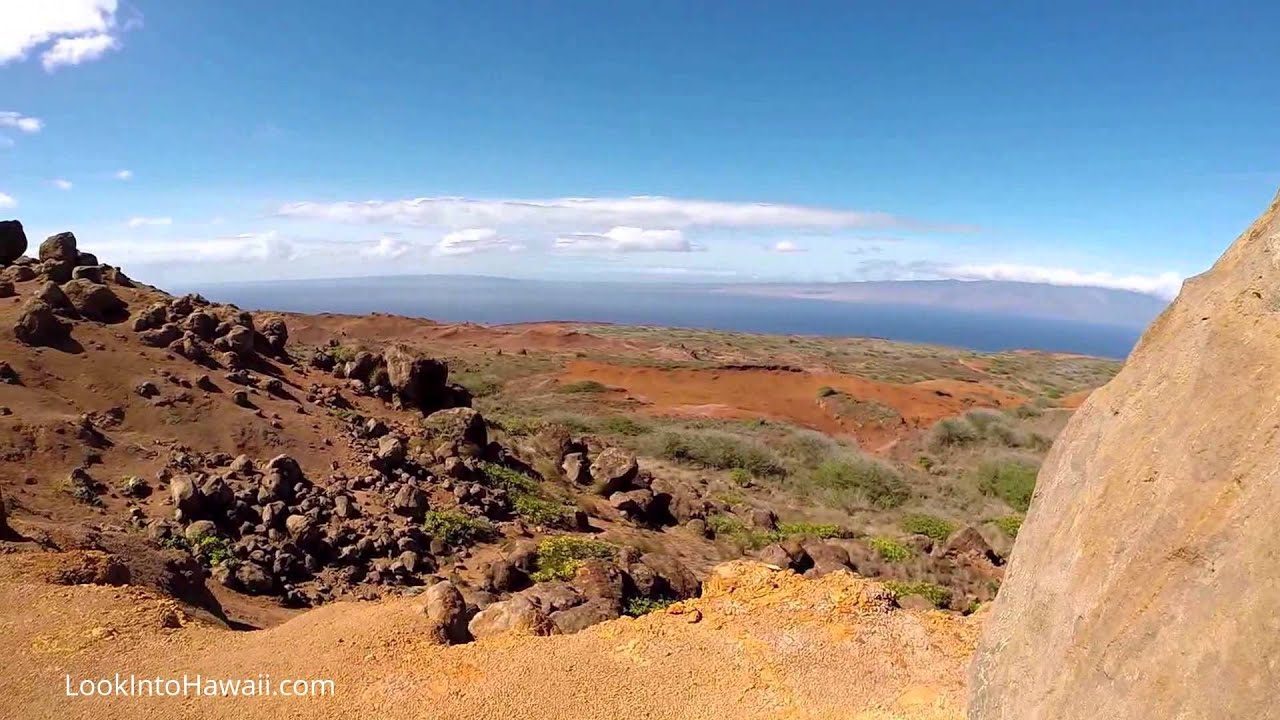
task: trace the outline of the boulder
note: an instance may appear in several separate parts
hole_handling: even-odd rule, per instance
[[[607,600],[620,607],[624,592],[624,586],[622,572],[614,563],[600,559],[591,559],[582,562],[576,571],[571,584],[583,597],[589,600]]]
[[[31,346],[44,346],[55,345],[67,339],[70,333],[70,327],[57,317],[53,309],[46,303],[37,299],[31,299],[24,304],[14,327],[14,335],[20,341]]]
[[[1174,303],[1150,326],[1118,374],[1077,409],[1045,459],[1003,583],[988,616],[971,669],[968,713],[972,720],[1060,718],[1248,720],[1275,716],[1280,654],[1280,582],[1275,581],[1280,545],[1273,512],[1280,504],[1275,398],[1280,392],[1280,293],[1280,201],[1280,196],[1209,271],[1186,281]]]
[[[63,284],[62,290],[78,314],[87,319],[98,321],[106,321],[118,318],[125,308],[125,304],[114,292],[104,285],[96,284],[84,279],[76,279]]]
[[[578,485],[588,485],[592,482],[588,464],[585,453],[581,452],[572,452],[564,455],[561,467],[565,474],[567,480]]]
[[[78,263],[79,255],[76,238],[72,232],[62,232],[49,237],[40,244],[38,251],[38,257],[41,262],[47,262],[52,261],[69,263],[73,266]]]
[[[287,325],[283,319],[275,317],[266,320],[262,325],[259,331],[265,340],[268,347],[273,353],[278,354],[283,353],[289,336]]]
[[[176,509],[182,512],[184,519],[189,520],[200,516],[202,512],[203,498],[194,480],[187,476],[176,476],[170,480],[170,497]]]
[[[14,283],[8,280],[0,280],[0,299],[3,299],[13,297],[16,293]]]
[[[201,310],[191,312],[180,324],[183,330],[193,333],[202,340],[209,341],[214,339],[218,323],[217,318],[209,312]]]
[[[166,323],[168,319],[168,308],[166,304],[162,303],[153,303],[134,315],[133,327],[134,331],[140,332],[160,327]]]
[[[639,468],[635,455],[619,448],[609,447],[600,452],[590,466],[590,474],[597,486],[599,494],[608,497],[614,493],[629,490],[638,473]]]
[[[6,266],[11,264],[25,253],[29,244],[21,222],[17,220],[5,220],[0,222],[0,266]]]
[[[392,510],[397,514],[421,521],[428,509],[428,496],[414,484],[404,483],[392,500]]]
[[[47,281],[38,287],[32,297],[46,303],[58,313],[67,316],[74,317],[76,313],[71,301],[58,283]]]
[[[471,445],[477,448],[484,448],[487,444],[487,430],[483,417],[476,411],[470,408],[454,408],[431,413],[422,421],[423,432],[435,443],[444,442],[456,446]]]
[[[405,461],[407,451],[404,443],[399,437],[388,435],[379,439],[377,450],[374,454],[374,466],[385,472],[398,468]]]
[[[545,612],[525,597],[515,596],[508,600],[492,603],[475,615],[468,624],[469,633],[477,640],[505,633],[541,636],[557,633],[556,627]]]
[[[71,276],[72,280],[85,280],[97,284],[102,284],[104,281],[104,272],[105,266],[93,265],[87,266],[80,266],[73,268]]]
[[[239,565],[235,570],[233,574],[235,581],[244,592],[250,595],[264,595],[271,594],[274,589],[274,581],[270,574],[262,567],[254,563],[246,562]]]
[[[678,599],[685,599],[698,596],[701,591],[701,585],[696,576],[679,560],[669,555],[654,553],[646,553],[639,558],[642,563],[652,569],[664,586],[665,593]]]
[[[12,283],[26,282],[36,278],[36,272],[32,267],[24,265],[11,265],[0,272],[0,278]]]
[[[933,554],[938,557],[957,559],[967,559],[971,561],[984,561],[993,564],[1000,564],[1001,560],[978,530],[970,525],[956,531],[943,543],[934,548]]]
[[[498,593],[507,593],[519,590],[528,585],[529,578],[524,572],[516,568],[508,559],[497,559],[485,565],[485,589]]]
[[[560,634],[572,634],[597,624],[620,617],[620,612],[617,604],[606,600],[591,600],[580,605],[553,613],[549,616]]]
[[[246,356],[254,351],[254,331],[241,325],[233,325],[226,334],[216,340],[214,344],[217,349],[236,353],[242,356]]]
[[[429,586],[424,594],[425,603],[423,609],[429,621],[441,629],[445,640],[451,644],[465,643],[472,639],[468,626],[467,607],[462,595],[452,582],[446,581]]]
[[[161,327],[140,332],[138,338],[141,343],[150,347],[166,347],[181,339],[183,334],[180,328],[174,324],[166,324]]]
[[[521,596],[526,597],[547,613],[553,613],[576,606],[584,602],[584,598],[571,586],[567,583],[562,581],[549,581],[539,583],[521,592]]]
[[[395,344],[385,350],[383,354],[388,381],[392,389],[405,405],[427,412],[446,406],[443,395],[443,391],[447,384],[448,368],[444,362],[431,358],[419,357],[403,345]]]
[[[654,501],[654,493],[647,489],[639,489],[623,492],[616,492],[608,497],[609,504],[629,519],[639,523],[646,520]]]

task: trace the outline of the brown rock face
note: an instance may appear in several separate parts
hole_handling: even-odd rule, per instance
[[[970,716],[973,720],[1146,720],[1152,718],[1250,719],[1274,716],[1280,652],[1280,536],[1273,517],[1280,504],[1280,414],[1275,398],[1280,390],[1280,196],[1267,212],[1243,234],[1210,271],[1187,282],[1176,302],[1152,325],[1120,374],[1086,402],[1057,441],[1042,468],[1031,510],[1016,542],[1011,567],[994,606],[971,669]]]
[[[16,220],[5,220],[0,222],[0,266],[8,265],[23,255],[27,249],[28,243],[22,224]]]

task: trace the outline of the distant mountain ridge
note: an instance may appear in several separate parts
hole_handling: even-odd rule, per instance
[[[1133,291],[1095,287],[1054,285],[1039,283],[1005,281],[911,280],[832,283],[782,283],[723,285],[718,290],[723,293],[759,296],[815,299],[856,304],[905,305],[1020,316],[1129,327],[1145,327],[1168,306],[1168,301],[1158,297]]]

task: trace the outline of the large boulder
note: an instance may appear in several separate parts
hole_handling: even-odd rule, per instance
[[[630,489],[639,469],[635,455],[619,448],[609,447],[600,452],[592,463],[590,469],[590,475],[596,483],[599,494],[608,497],[617,492],[623,492]]]
[[[425,602],[423,609],[429,621],[440,629],[444,640],[451,644],[468,642],[472,638],[468,626],[467,606],[461,593],[452,582],[444,581],[431,586],[424,592]]]
[[[446,406],[445,392],[448,375],[448,367],[444,362],[431,358],[419,357],[403,345],[395,344],[385,350],[383,354],[389,385],[405,405],[427,412]]]
[[[41,346],[56,345],[69,337],[70,326],[58,318],[52,307],[39,299],[31,299],[24,304],[14,327],[14,335],[20,341],[31,346]]]
[[[49,237],[39,245],[38,255],[42,270],[50,280],[57,282],[64,282],[70,279],[73,270],[78,263],[79,255],[75,236],[70,232],[62,232]]]
[[[1280,203],[1280,197],[1207,273],[1186,281],[1177,300],[1151,325],[1119,374],[1078,409],[1043,464],[1027,518],[1019,531],[1008,573],[988,619],[971,668],[969,717],[978,720],[1209,718],[1231,720],[1275,717],[1280,673],[1280,581],[1276,580],[1280,543],[1273,510],[1280,505],[1276,458],[1280,455],[1275,399],[1280,391]]]
[[[483,449],[487,444],[487,429],[483,417],[476,411],[470,408],[456,408],[434,412],[424,419],[422,425],[424,433],[435,443],[449,443],[457,446],[472,445]]]
[[[505,633],[542,636],[554,634],[557,630],[555,625],[544,611],[527,598],[520,596],[515,596],[510,599],[490,604],[473,617],[468,626],[471,635],[477,640]]]
[[[62,285],[62,290],[78,314],[85,318],[98,321],[106,321],[118,318],[125,308],[125,304],[117,295],[104,285],[94,283],[89,280],[81,278],[72,280]]]
[[[0,266],[5,266],[11,264],[25,253],[28,246],[28,242],[22,224],[16,220],[0,221]]]

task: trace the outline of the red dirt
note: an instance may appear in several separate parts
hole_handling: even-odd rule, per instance
[[[572,361],[562,376],[562,382],[591,380],[623,389],[629,398],[646,406],[645,410],[653,414],[741,419],[764,418],[784,420],[823,432],[853,436],[871,448],[899,438],[914,429],[926,427],[940,419],[959,415],[974,407],[1012,407],[1024,401],[1020,397],[985,384],[943,379],[907,384],[882,383],[851,375],[762,369],[677,369],[625,366],[589,361]],[[902,421],[896,424],[859,424],[838,417],[819,400],[818,390],[827,386],[856,399],[880,403],[900,413]]]
[[[1088,398],[1092,393],[1094,389],[1086,389],[1069,394],[1060,399],[1058,403],[1060,407],[1071,409],[1079,408]]]

